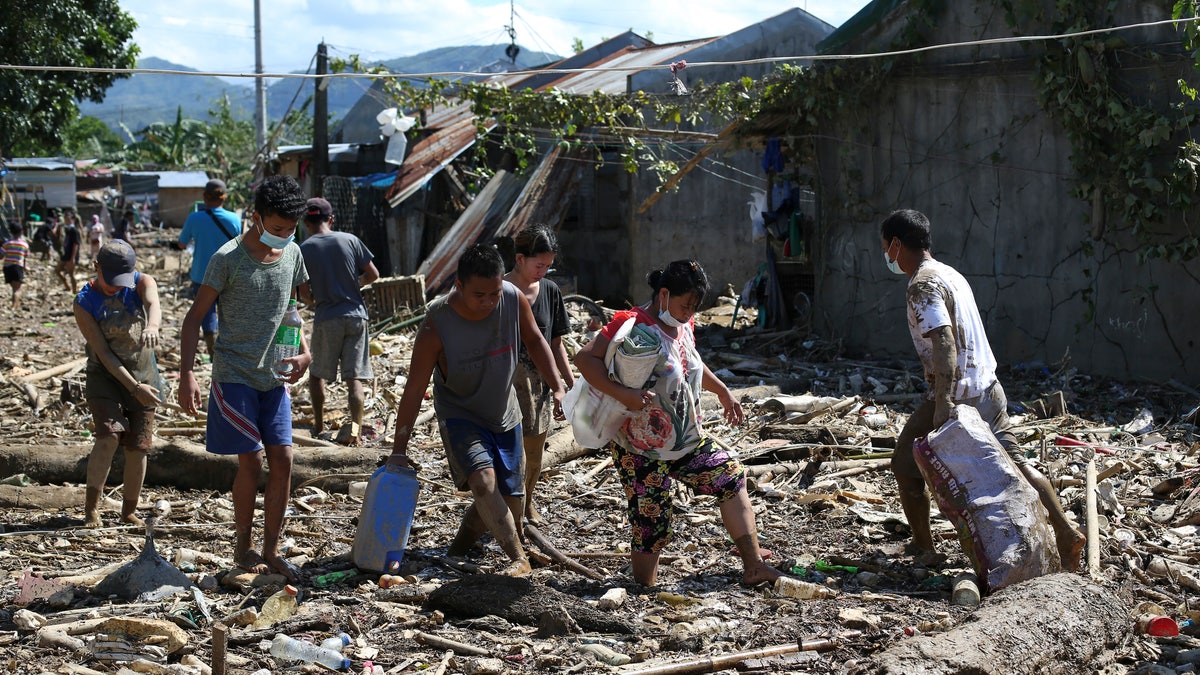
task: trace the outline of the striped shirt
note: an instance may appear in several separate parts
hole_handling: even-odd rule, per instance
[[[19,237],[6,241],[3,246],[4,258],[4,266],[10,266],[25,267],[25,261],[30,249],[28,243],[22,238]]]

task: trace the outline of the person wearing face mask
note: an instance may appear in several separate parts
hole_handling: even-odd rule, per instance
[[[85,499],[85,527],[101,527],[100,502],[113,457],[118,447],[124,448],[123,494],[121,523],[143,525],[136,513],[155,426],[155,411],[164,385],[158,370],[154,350],[158,343],[161,312],[155,280],[149,275],[136,271],[136,255],[125,241],[117,240],[106,244],[98,250],[94,264],[96,275],[76,296],[73,306],[75,320],[85,339],[87,356],[85,396],[94,421],[95,441],[88,459]]]
[[[305,211],[306,198],[300,185],[288,175],[267,177],[255,191],[252,228],[221,246],[211,257],[202,283],[181,327],[179,404],[187,414],[195,414],[201,403],[200,389],[193,370],[202,319],[215,302],[220,301],[207,416],[206,449],[211,453],[237,455],[238,468],[232,488],[236,537],[233,558],[241,568],[254,573],[274,572],[296,581],[300,572],[278,552],[290,487],[292,456],[291,400],[284,384],[294,384],[308,368],[312,358],[302,332],[298,355],[275,362],[274,340],[296,288],[309,280],[299,247],[293,241],[298,222]],[[265,457],[269,469],[264,496],[264,531],[261,555],[252,549],[252,528],[258,483]]]
[[[963,403],[976,408],[1033,488],[1048,511],[1063,565],[1073,572],[1078,566],[1085,543],[1084,535],[1071,525],[1054,490],[1044,475],[1026,461],[1010,429],[1005,392],[996,375],[996,363],[970,285],[957,270],[932,258],[929,219],[919,211],[907,209],[893,212],[880,224],[884,260],[890,272],[908,277],[906,299],[908,328],[924,369],[928,391],[899,434],[891,468],[897,480],[902,507],[914,535],[908,551],[918,556],[936,557],[929,521],[930,507],[926,485],[914,459],[913,442],[942,426],[949,418],[952,407]]]
[[[618,313],[593,341],[576,355],[575,364],[589,384],[637,413],[622,424],[611,449],[628,501],[628,517],[632,527],[632,569],[635,582],[648,586],[656,584],[660,554],[672,538],[672,482],[679,481],[697,493],[716,497],[724,524],[743,562],[742,584],[754,586],[777,579],[782,574],[762,560],[754,515],[745,486],[745,468],[739,461],[705,435],[701,422],[700,402],[702,389],[715,393],[723,406],[726,423],[739,426],[745,419],[740,405],[726,386],[702,362],[696,348],[693,317],[709,290],[709,280],[696,260],[678,260],[647,276],[653,294],[648,304]],[[630,388],[610,379],[604,358],[614,334],[630,318],[658,333],[660,347],[659,360],[645,389]]]
[[[535,224],[521,230],[515,237],[498,238],[496,244],[510,270],[503,278],[518,288],[529,302],[539,330],[550,346],[558,373],[569,390],[574,384],[574,377],[562,337],[570,332],[569,319],[559,286],[545,276],[551,271],[559,247],[554,231],[544,224]],[[534,502],[534,488],[541,474],[543,454],[552,417],[563,419],[561,408],[555,408],[551,390],[545,384],[523,344],[518,354],[518,364],[514,384],[522,415],[523,444],[526,460],[525,498],[524,515],[534,525],[543,521]]]
[[[513,385],[519,344],[524,346],[552,392],[555,408],[559,407],[565,392],[554,365],[550,349],[538,329],[527,300],[517,288],[503,279],[504,263],[498,250],[490,244],[476,243],[461,254],[453,290],[433,300],[417,332],[404,391],[397,408],[396,431],[389,465],[409,466],[408,445],[428,384],[433,380],[433,400],[451,474],[458,489],[469,489],[474,497],[447,552],[452,556],[465,555],[485,531],[489,531],[511,562],[499,573],[511,576],[527,576],[532,570],[521,541],[525,478],[521,415]]]

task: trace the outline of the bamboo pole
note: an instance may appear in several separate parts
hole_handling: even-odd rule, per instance
[[[837,637],[810,639],[788,644],[743,651],[722,655],[696,658],[669,664],[660,665],[636,671],[628,671],[623,675],[690,675],[696,673],[710,673],[734,667],[738,664],[749,659],[762,658],[804,651],[827,651],[839,645],[842,640],[861,636],[861,631],[846,631]]]
[[[32,374],[22,378],[24,382],[33,383],[59,375],[81,367],[85,366],[87,362],[87,357],[81,357],[81,358],[41,371]]]
[[[524,530],[529,539],[554,560],[574,571],[590,579],[597,580],[604,580],[604,576],[568,557],[558,549],[533,525],[525,523]]]
[[[1087,563],[1089,575],[1094,579],[1100,579],[1100,542],[1099,521],[1097,507],[1097,473],[1094,459],[1090,459],[1087,465],[1086,474],[1086,488],[1087,546]]]

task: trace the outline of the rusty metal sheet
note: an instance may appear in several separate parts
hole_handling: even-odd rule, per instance
[[[533,223],[543,223],[557,230],[579,187],[584,169],[583,150],[577,147],[564,151],[556,146],[538,165],[518,197],[509,217],[500,227],[495,236],[511,235]]]
[[[474,120],[468,112],[467,116],[419,141],[413,146],[412,151],[401,166],[396,178],[385,197],[392,207],[396,207],[424,186],[434,176],[475,143],[477,130]],[[489,129],[495,125],[493,121],[487,124]]]

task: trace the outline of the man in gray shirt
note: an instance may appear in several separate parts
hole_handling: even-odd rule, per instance
[[[340,442],[357,446],[364,413],[364,381],[373,377],[369,359],[369,334],[368,317],[360,290],[380,277],[372,254],[359,238],[350,233],[333,231],[334,217],[330,203],[321,197],[307,200],[304,223],[307,236],[300,247],[310,278],[310,282],[300,288],[300,297],[316,308],[312,332],[312,361],[309,385],[313,410],[313,436],[322,433],[324,425],[325,381],[336,378],[340,362],[342,379],[347,383],[351,421],[338,436]]]

